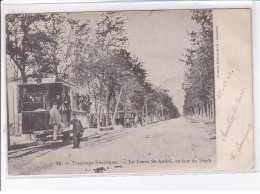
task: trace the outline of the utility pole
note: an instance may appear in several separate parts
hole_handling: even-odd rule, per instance
[[[117,102],[114,113],[112,121],[112,125],[115,126],[116,125],[115,120],[117,112],[118,107],[122,93],[123,89],[123,85],[120,90],[119,96]]]

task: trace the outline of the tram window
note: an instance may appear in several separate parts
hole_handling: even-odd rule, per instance
[[[48,92],[48,86],[36,86],[38,87],[34,87],[34,93],[40,93],[47,94]]]
[[[44,95],[40,94],[24,94],[22,97],[22,102],[44,102]]]
[[[22,93],[25,94],[29,94],[33,93],[33,87],[31,86],[24,86],[22,89]]]
[[[80,110],[81,102],[81,95],[80,97],[79,93],[75,93],[74,103],[75,103],[76,110]]]
[[[21,111],[33,111],[39,109],[46,109],[46,99],[48,88],[48,86],[30,85],[23,85],[25,86],[21,86],[21,96],[20,100],[19,109]]]
[[[25,94],[47,94],[48,92],[48,86],[43,86],[35,85],[37,86],[33,85],[28,85],[30,86],[23,86],[22,89],[22,93]]]

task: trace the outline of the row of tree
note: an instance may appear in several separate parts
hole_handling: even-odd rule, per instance
[[[212,10],[194,10],[192,14],[192,18],[201,28],[197,31],[193,31],[188,33],[190,40],[191,45],[190,48],[187,48],[183,58],[181,61],[185,63],[186,68],[185,75],[185,80],[183,84],[183,88],[185,91],[185,97],[183,111],[184,115],[189,116],[199,116],[197,117],[213,120],[215,119],[215,95],[214,88],[215,84],[214,79],[214,58],[213,35],[213,21]]]
[[[142,110],[144,117],[160,115],[161,118],[168,119],[180,116],[178,110],[172,101],[172,99],[165,90],[155,87],[147,81],[147,73],[140,60],[127,50],[128,41],[125,29],[126,19],[117,12],[107,12],[99,15],[94,23],[88,20],[76,20],[68,14],[23,14],[9,15],[6,17],[7,35],[6,41],[8,58],[8,68],[12,76],[10,81],[20,80],[27,83],[28,78],[40,78],[54,76],[65,79],[86,88],[93,101],[98,126],[99,126],[102,112],[106,113],[106,125],[115,124],[116,110],[121,109],[125,111],[130,110]],[[112,112],[113,117],[110,116]]]

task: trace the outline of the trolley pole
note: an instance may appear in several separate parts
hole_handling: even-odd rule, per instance
[[[120,91],[117,103],[115,109],[112,121],[112,125],[115,126],[116,125],[115,120],[117,112],[118,107],[122,93],[123,89],[123,85],[120,90]]]

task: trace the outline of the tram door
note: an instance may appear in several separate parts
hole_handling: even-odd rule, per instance
[[[63,103],[62,110],[62,115],[63,123],[68,123],[71,119],[71,104],[70,91],[69,87],[65,86],[63,86],[62,99]]]

